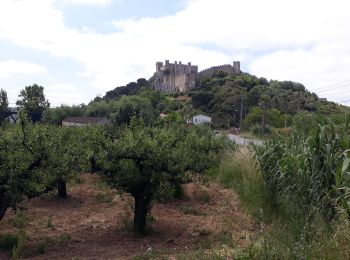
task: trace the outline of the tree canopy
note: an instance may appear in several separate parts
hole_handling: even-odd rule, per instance
[[[0,127],[8,115],[9,104],[6,90],[0,89]]]
[[[49,101],[45,98],[44,92],[44,88],[43,87],[36,84],[34,84],[30,86],[26,86],[25,89],[21,90],[20,93],[19,97],[20,99],[16,101],[17,106],[24,110],[30,117],[34,123],[40,120],[42,116],[43,111],[50,106],[50,105]]]
[[[120,189],[130,194],[135,199],[134,224],[134,228],[136,232],[141,233],[145,232],[146,221],[146,217],[151,207],[151,204],[162,185],[167,184],[171,186],[179,183],[184,180],[185,173],[193,171],[197,172],[201,172],[215,164],[219,159],[220,153],[225,147],[225,142],[219,138],[215,137],[210,129],[195,128],[191,129],[184,127],[146,127],[142,121],[133,117],[130,127],[126,127],[117,139],[108,139],[104,145],[105,149],[102,155],[102,169],[108,184],[117,189]]]

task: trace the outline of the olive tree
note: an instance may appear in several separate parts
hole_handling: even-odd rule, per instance
[[[156,128],[145,127],[144,122],[133,118],[130,126],[125,128],[117,139],[107,139],[104,144],[102,155],[103,162],[101,166],[107,182],[113,188],[118,189],[130,194],[134,199],[134,231],[137,233],[144,233],[146,225],[146,216],[151,208],[153,199],[160,188],[162,184],[176,185],[182,182],[186,172],[190,171],[201,172],[218,162],[221,153],[226,145],[226,142],[222,139],[215,137],[210,129],[185,128],[185,126]]]

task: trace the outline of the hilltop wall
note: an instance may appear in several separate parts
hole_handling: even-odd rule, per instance
[[[216,66],[211,67],[207,69],[200,71],[198,75],[199,75],[199,78],[212,77],[215,72],[222,71],[230,75],[235,75],[240,74],[240,63],[239,61],[235,61],[234,60],[233,65],[227,64]]]

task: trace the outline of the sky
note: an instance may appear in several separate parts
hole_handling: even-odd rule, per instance
[[[164,60],[188,62],[199,66],[199,70],[216,65],[231,64],[235,60],[241,61],[242,71],[270,79],[295,81],[304,84],[308,90],[330,100],[350,105],[350,2],[345,0],[219,0],[43,0],[0,0],[0,87],[8,92],[11,107],[15,105],[20,90],[35,83],[44,87],[46,96],[53,107],[63,104],[69,105],[87,103],[95,97],[139,78],[150,78],[155,70],[155,62]]]

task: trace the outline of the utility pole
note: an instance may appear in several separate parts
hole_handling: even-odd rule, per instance
[[[300,110],[300,91],[298,91],[298,97],[297,102],[298,100],[297,105],[297,114],[299,114]]]
[[[348,127],[347,120],[347,113],[345,111],[345,130],[347,130],[347,125]]]
[[[265,114],[265,110],[266,106],[265,107],[265,102],[261,105],[263,106],[263,110],[262,123],[262,136],[264,136],[265,124],[265,116],[266,118]]]
[[[241,97],[241,101],[240,112],[240,131],[242,131],[243,125],[243,97]]]

